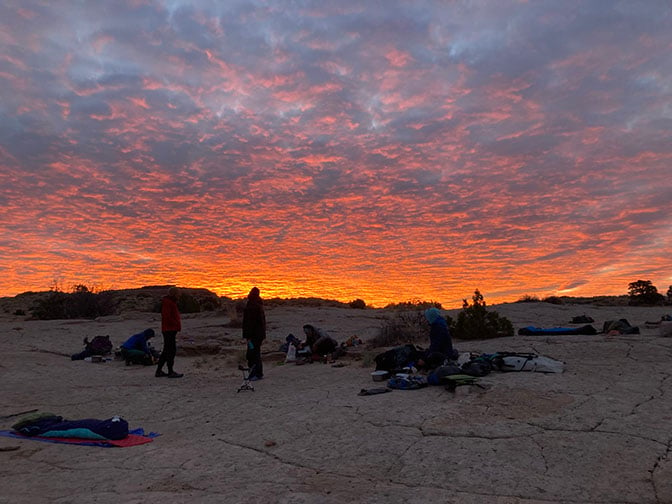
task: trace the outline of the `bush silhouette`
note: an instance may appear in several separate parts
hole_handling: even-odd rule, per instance
[[[628,287],[629,304],[633,306],[654,305],[661,305],[664,301],[664,296],[657,291],[657,289],[650,280],[638,280],[635,282],[631,282]]]
[[[434,307],[442,310],[442,306],[439,302],[431,301],[427,301],[416,299],[408,301],[388,304],[383,308],[388,309],[411,310],[416,310],[421,309],[423,310]]]
[[[524,295],[515,302],[518,303],[523,303],[540,302],[540,300],[537,296],[533,295]]]
[[[462,339],[481,339],[510,336],[513,336],[514,332],[512,323],[504,317],[502,317],[495,311],[486,311],[486,304],[482,295],[477,288],[472,297],[473,303],[470,305],[466,299],[463,300],[463,309],[458,315],[454,324],[450,324],[452,334],[455,338]]]
[[[192,295],[183,291],[179,296],[177,301],[178,309],[181,313],[200,313],[201,309],[200,305],[197,299]]]
[[[32,316],[34,319],[44,320],[86,318],[91,319],[113,313],[113,307],[106,296],[102,296],[93,292],[93,290],[84,285],[80,284],[73,287],[73,292],[69,293],[63,292],[56,287],[53,288],[45,298],[38,300],[31,310]]]

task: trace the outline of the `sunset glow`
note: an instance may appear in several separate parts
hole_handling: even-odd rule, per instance
[[[650,280],[664,293],[672,283],[672,10],[668,2],[654,0],[533,2],[511,0],[390,2],[163,1],[57,2],[28,0],[4,2],[0,8],[0,297],[82,283],[102,289],[164,284],[209,288],[221,295],[241,297],[255,284],[265,297],[313,296],[350,301],[358,297],[375,306],[415,299],[434,300],[455,308],[478,287],[489,303],[515,300],[522,296],[626,294],[629,281]]]

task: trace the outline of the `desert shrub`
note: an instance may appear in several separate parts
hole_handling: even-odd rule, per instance
[[[361,359],[360,363],[362,368],[370,368],[375,366],[375,358],[379,352],[377,351],[365,351],[361,353]]]
[[[56,288],[50,291],[44,298],[37,300],[31,311],[33,318],[41,320],[67,319],[80,318],[95,318],[99,316],[112,314],[112,307],[106,303],[100,302],[105,300],[105,297],[101,297],[92,290],[84,285],[75,285],[72,293],[66,293]]]
[[[540,302],[540,300],[537,296],[529,295],[524,295],[515,302],[518,303],[523,303]]]
[[[564,303],[563,299],[561,297],[557,296],[548,296],[542,299],[543,302],[556,305],[563,305]]]
[[[349,304],[339,301],[313,297],[287,298],[279,298],[264,298],[264,306],[286,306],[299,307],[297,306],[306,307],[330,307],[347,308]]]
[[[16,309],[14,313],[15,316],[25,316],[26,314],[24,310],[22,309]]]
[[[67,296],[65,305],[66,307],[66,318],[94,318],[100,315],[98,307],[97,295],[93,292],[84,287],[76,289],[74,292]]]
[[[354,309],[364,309],[366,308],[366,304],[364,300],[358,298],[354,300],[349,303],[349,306]]]
[[[66,318],[65,301],[67,294],[57,290],[52,290],[46,297],[37,300],[31,310],[32,316],[39,320],[47,320],[62,319]]]
[[[229,321],[225,326],[233,328],[242,328],[242,313],[243,315],[244,302],[235,302],[231,301],[224,304],[224,310],[229,320]]]
[[[221,308],[221,304],[219,298],[216,296],[207,296],[200,299],[199,302],[201,311],[215,311]]]
[[[422,338],[426,338],[428,333],[428,327],[423,311],[416,311],[401,312],[386,321],[380,329],[379,333],[370,340],[369,345],[372,347],[381,347],[396,346],[414,342]]]
[[[180,313],[198,313],[202,310],[198,301],[194,296],[190,294],[182,291],[179,295],[177,303]]]
[[[629,304],[633,306],[656,305],[661,305],[664,301],[664,296],[657,291],[657,289],[650,280],[638,280],[635,282],[631,282],[628,287]]]
[[[119,304],[119,300],[115,296],[114,291],[111,291],[106,291],[100,292],[96,294],[96,299],[98,306],[98,310],[101,316],[116,314],[118,311]]]
[[[435,301],[427,301],[416,299],[404,302],[396,303],[391,303],[385,306],[385,309],[412,310],[423,310],[434,307],[439,309],[443,309],[440,303]]]
[[[479,290],[475,290],[471,306],[465,298],[463,301],[463,307],[454,324],[451,324],[451,331],[454,337],[461,339],[480,339],[500,337],[513,336],[514,332],[512,323],[504,317],[502,317],[495,311],[486,311],[486,303],[482,295]]]

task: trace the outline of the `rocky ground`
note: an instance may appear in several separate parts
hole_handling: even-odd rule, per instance
[[[661,338],[657,328],[645,325],[667,313],[664,308],[601,307],[523,303],[493,307],[519,327],[567,325],[572,316],[592,315],[599,330],[606,319],[625,318],[642,329],[639,335],[552,336],[548,337],[517,336],[483,341],[456,342],[462,352],[530,351],[566,362],[563,374],[493,373],[479,380],[482,387],[465,385],[452,394],[440,386],[359,397],[360,389],[381,386],[371,381],[372,357],[382,349],[357,348],[336,367],[331,364],[287,365],[277,348],[290,331],[298,335],[304,322],[323,327],[341,342],[353,334],[370,341],[391,313],[385,310],[357,310],[328,307],[274,307],[267,309],[270,337],[265,346],[266,378],[251,391],[236,393],[243,377],[236,367],[243,355],[239,329],[229,328],[226,314],[215,312],[185,316],[176,368],[186,374],[181,380],[156,379],[152,369],[114,361],[100,364],[69,360],[69,355],[80,350],[82,337],[108,334],[116,345],[147,326],[159,329],[158,313],[129,312],[92,321],[30,321],[10,313],[0,318],[1,378],[0,429],[9,429],[22,411],[37,409],[72,418],[107,418],[120,414],[131,426],[162,434],[151,443],[130,448],[103,448],[54,444],[0,437],[0,503],[152,503],[156,502],[369,503],[442,502],[471,503],[672,503],[671,421],[672,415],[670,360],[672,356],[672,338]]]

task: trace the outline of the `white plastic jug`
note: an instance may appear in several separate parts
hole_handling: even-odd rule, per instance
[[[296,360],[296,348],[294,344],[290,343],[288,346],[285,362],[295,362]]]

